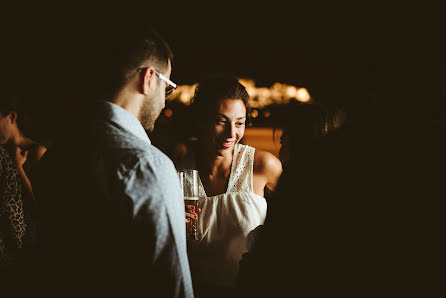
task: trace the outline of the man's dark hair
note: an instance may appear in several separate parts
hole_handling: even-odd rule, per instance
[[[172,61],[173,55],[168,43],[152,28],[142,31],[122,32],[118,30],[111,30],[95,41],[102,43],[97,46],[97,51],[93,58],[92,64],[95,65],[97,81],[99,82],[99,96],[103,99],[109,99],[114,97],[117,93],[136,73],[137,68],[150,66],[155,68],[161,72],[165,72],[168,67],[168,62]]]

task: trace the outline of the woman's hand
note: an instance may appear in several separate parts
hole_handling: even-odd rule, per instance
[[[192,205],[185,205],[186,223],[187,221],[187,223],[191,221],[191,219],[197,219],[198,215],[197,213],[202,211],[201,210],[201,209]]]
[[[27,159],[29,150],[24,150],[17,146],[15,146],[14,150],[15,152],[14,157],[15,155],[15,160],[17,164],[18,165],[23,166]]]

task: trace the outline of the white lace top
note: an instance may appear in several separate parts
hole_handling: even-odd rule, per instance
[[[193,280],[200,282],[223,286],[231,286],[235,280],[238,270],[239,262],[243,253],[247,251],[246,246],[246,238],[249,232],[265,222],[267,206],[266,199],[253,193],[253,166],[255,149],[246,145],[237,144],[235,147],[228,185],[226,192],[209,198],[206,194],[203,186],[200,180],[198,207],[202,208],[198,218],[198,232],[200,240],[188,240],[188,251]]]

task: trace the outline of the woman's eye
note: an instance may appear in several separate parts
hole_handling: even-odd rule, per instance
[[[218,119],[216,122],[217,124],[222,125],[226,123],[226,121],[224,120]]]
[[[238,126],[242,126],[246,123],[242,122],[240,122],[235,124]]]

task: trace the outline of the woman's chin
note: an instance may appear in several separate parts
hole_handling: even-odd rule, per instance
[[[218,146],[217,151],[218,154],[221,155],[226,155],[232,153],[233,149],[235,144],[234,144],[230,146],[224,146],[222,145]]]

